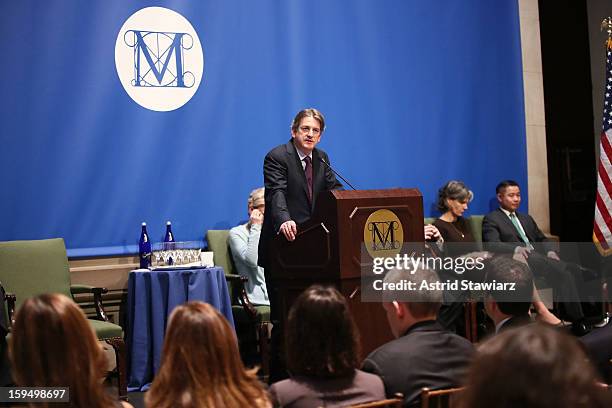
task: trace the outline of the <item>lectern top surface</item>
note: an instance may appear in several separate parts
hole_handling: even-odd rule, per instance
[[[332,193],[336,199],[372,198],[395,197],[421,197],[422,195],[420,191],[416,188],[393,188],[391,189],[363,190],[333,190]]]

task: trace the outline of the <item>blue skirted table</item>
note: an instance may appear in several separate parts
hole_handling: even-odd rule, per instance
[[[163,270],[159,271],[139,270],[131,271],[128,278],[127,319],[127,329],[126,336],[128,351],[129,380],[128,391],[146,391],[160,367],[161,352],[168,319],[174,308],[189,301],[202,301],[210,304],[216,308],[225,316],[232,326],[234,325],[230,298],[223,269],[218,267],[210,268]]]

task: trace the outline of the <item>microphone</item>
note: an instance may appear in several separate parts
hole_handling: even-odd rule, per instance
[[[357,190],[353,185],[335,170],[334,170],[330,164],[325,161],[322,157],[319,157],[319,160],[323,163],[336,175],[342,180],[350,187],[354,190]]]

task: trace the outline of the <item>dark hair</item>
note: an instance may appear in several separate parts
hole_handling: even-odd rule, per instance
[[[383,291],[383,301],[389,302],[398,301],[404,304],[410,311],[413,316],[418,319],[432,316],[437,314],[441,306],[443,298],[443,291],[441,289],[421,290],[399,292],[399,295],[393,291]],[[440,281],[436,272],[431,269],[418,267],[413,270],[395,268],[388,271],[384,278],[384,283],[392,283],[399,284],[404,282],[414,284],[415,287],[419,287],[422,283],[426,282],[428,287],[434,287]]]
[[[473,193],[462,181],[450,180],[443,186],[438,190],[438,196],[437,209],[442,213],[443,213],[449,210],[446,200],[450,199],[454,200],[465,201],[470,202],[473,198]]]
[[[147,406],[159,408],[192,407],[216,407],[269,406],[268,398],[254,372],[246,371],[241,361],[234,330],[223,316],[211,305],[198,301],[192,301],[175,308],[171,314],[164,341],[160,368],[145,399]]]
[[[311,117],[315,119],[319,122],[321,129],[320,129],[322,134],[325,129],[325,120],[323,114],[315,108],[308,108],[304,109],[297,113],[292,122],[291,130],[295,132],[298,128],[303,118],[307,117]]]
[[[508,315],[515,316],[527,314],[531,304],[533,296],[533,277],[527,265],[506,256],[495,256],[485,262],[485,282],[501,284],[514,283],[514,290],[505,289],[501,290],[492,289],[488,292],[496,302],[501,312]]]
[[[508,187],[512,186],[519,187],[519,185],[516,181],[512,180],[508,179],[510,180],[504,180],[499,183],[496,188],[496,194],[500,194]]]
[[[596,384],[597,377],[583,350],[576,339],[544,325],[534,324],[504,331],[482,344],[469,368],[466,387],[460,403],[460,408],[515,408],[543,408],[610,407],[610,397],[605,388]]]
[[[79,306],[72,299],[60,294],[43,294],[25,300],[17,313],[10,341],[10,359],[12,363],[14,380],[19,387],[70,387],[70,406],[82,408],[104,408],[113,406],[113,399],[104,391],[101,381],[106,371],[106,359],[93,330]],[[47,404],[36,405],[47,406]]]
[[[334,288],[315,285],[305,290],[296,300],[290,310],[286,330],[286,348],[287,366],[291,374],[323,378],[342,377],[352,374],[359,365],[358,359],[360,347],[357,329],[344,296]]]

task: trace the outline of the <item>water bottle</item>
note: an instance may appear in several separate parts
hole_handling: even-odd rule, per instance
[[[171,226],[171,222],[167,220],[166,227],[166,231],[164,239],[164,247],[168,250],[174,250],[174,244],[173,244],[175,241],[174,236],[172,232]],[[169,265],[173,265],[174,261],[171,255],[168,259],[167,264]]]
[[[167,221],[166,226],[166,231],[165,235],[164,242],[175,242],[174,236],[172,232],[171,226],[171,222],[169,221]]]
[[[151,245],[145,222],[142,222],[141,233],[139,243],[139,251],[140,269],[146,269],[150,267],[151,261]]]

